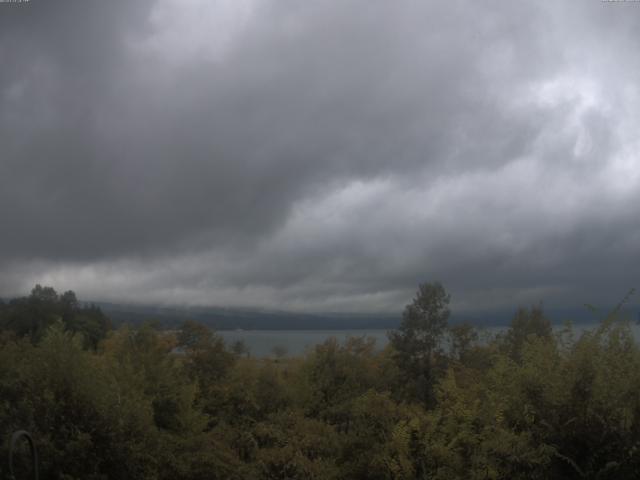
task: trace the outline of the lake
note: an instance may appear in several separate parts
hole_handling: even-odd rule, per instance
[[[295,356],[304,354],[308,349],[312,349],[315,345],[320,344],[331,337],[336,337],[341,343],[349,337],[358,337],[367,336],[375,339],[377,347],[381,349],[388,343],[387,330],[373,330],[250,330],[216,331],[225,341],[229,345],[238,340],[242,340],[248,348],[252,356],[257,357],[272,356],[274,347],[285,347],[287,356]],[[507,327],[501,326],[478,328],[481,339],[493,336]],[[580,334],[586,330],[595,328],[597,324],[578,324],[573,326],[574,337],[578,338]],[[632,329],[636,339],[640,339],[640,326],[633,324]],[[555,329],[559,329],[563,327],[556,324]]]

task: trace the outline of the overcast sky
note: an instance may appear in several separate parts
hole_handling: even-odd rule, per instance
[[[0,3],[0,296],[26,294],[36,282],[76,291],[81,299],[188,305],[244,306],[306,311],[400,312],[422,281],[440,280],[452,294],[454,311],[507,308],[543,301],[552,305],[617,302],[640,277],[640,3],[584,1],[252,0],[34,0],[20,4]]]

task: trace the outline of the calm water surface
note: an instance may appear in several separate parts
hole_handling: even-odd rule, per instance
[[[274,347],[284,347],[288,356],[300,355],[331,337],[337,338],[340,342],[344,342],[348,337],[373,337],[376,341],[376,346],[381,349],[388,343],[387,330],[284,330],[280,331],[274,330],[238,330],[234,331],[218,331],[217,333],[224,338],[225,342],[229,345],[238,340],[242,340],[249,349],[251,355],[257,357],[273,356]],[[507,327],[485,327],[478,329],[481,339],[486,339],[505,329]],[[574,338],[578,338],[583,331],[595,328],[596,324],[582,324],[573,326]],[[636,339],[640,341],[640,326],[633,324],[632,329]],[[562,326],[554,326],[557,331]]]

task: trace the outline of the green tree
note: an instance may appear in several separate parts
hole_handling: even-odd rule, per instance
[[[450,313],[448,306],[450,302],[450,296],[439,282],[421,284],[412,303],[405,307],[401,324],[398,330],[389,333],[390,342],[395,350],[395,358],[400,368],[404,373],[408,384],[412,384],[419,399],[427,405],[432,405],[434,400],[433,389],[435,378],[436,357],[440,352],[440,344],[447,327],[447,323]]]
[[[0,309],[0,328],[4,330],[10,330],[20,337],[29,337],[34,344],[39,341],[48,327],[61,320],[66,330],[82,333],[84,347],[95,349],[100,341],[105,338],[107,333],[111,328],[111,323],[108,317],[96,306],[81,307],[73,291],[68,291],[59,296],[52,287],[36,285],[29,296],[13,299],[6,305]]]
[[[349,426],[349,417],[348,413],[349,403],[352,399],[377,385],[380,379],[379,368],[374,360],[375,354],[375,339],[365,337],[349,337],[342,346],[335,337],[331,337],[322,344],[316,346],[314,350],[305,363],[301,371],[303,382],[306,386],[306,397],[303,401],[308,413],[336,426],[342,430],[347,430]]]
[[[478,341],[478,333],[473,325],[467,323],[463,323],[449,327],[450,347],[450,356],[461,362],[465,362],[471,351]]]
[[[185,321],[178,335],[178,345],[184,349],[185,355],[183,360],[185,370],[189,377],[198,383],[198,397],[206,412],[214,417],[223,409],[226,395],[224,381],[237,360],[237,356],[226,349],[223,339],[206,326],[194,321]]]
[[[197,379],[203,389],[226,376],[236,359],[234,354],[226,350],[223,339],[206,326],[193,321],[187,321],[183,325],[178,336],[178,345],[184,348],[186,353],[186,359],[185,366],[192,376]]]
[[[517,361],[521,360],[523,348],[526,342],[532,338],[536,337],[548,339],[552,338],[552,325],[549,319],[545,315],[543,311],[542,305],[537,305],[528,310],[520,307],[512,319],[510,326],[505,335],[503,348],[510,357]]]
[[[67,331],[59,320],[45,331],[41,340],[36,346],[26,339],[6,343],[0,351],[0,433],[10,432],[23,428],[28,430],[35,436],[39,451],[41,478],[87,479],[120,478],[140,479],[157,478],[158,468],[162,456],[158,454],[158,438],[148,401],[142,397],[139,390],[120,384],[106,360],[83,348],[81,336]],[[5,445],[1,445],[0,452],[6,459]]]

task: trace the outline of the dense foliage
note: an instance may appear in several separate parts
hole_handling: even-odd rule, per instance
[[[447,326],[449,297],[440,284],[425,284],[405,311],[403,323],[384,350],[378,350],[371,339],[354,337],[342,344],[332,338],[301,357],[250,358],[243,345],[228,346],[209,329],[188,321],[180,331],[162,331],[151,324],[110,330],[107,318],[95,307],[80,307],[72,292],[58,296],[53,289],[36,287],[31,296],[0,304],[0,459],[7,458],[7,434],[23,428],[33,432],[40,451],[41,479],[434,479],[605,479],[638,478],[640,470],[640,352],[626,323],[609,315],[595,330],[576,337],[570,326],[555,332],[540,307],[518,310],[509,329],[496,337],[481,340],[471,325]],[[0,462],[0,477],[6,474],[6,465]]]

